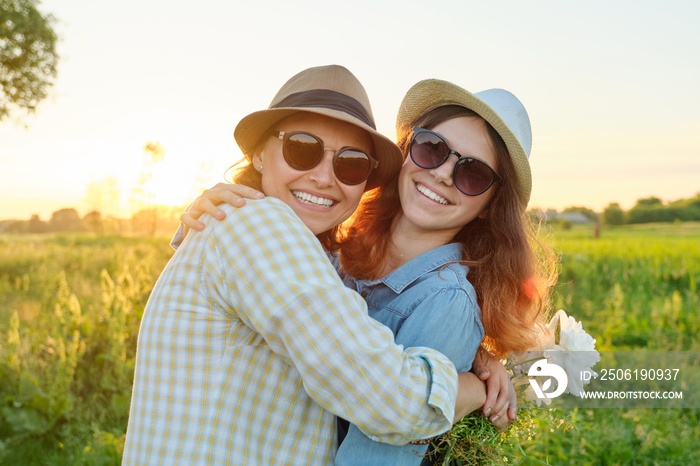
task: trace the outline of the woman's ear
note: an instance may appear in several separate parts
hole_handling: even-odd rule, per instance
[[[251,161],[254,167],[257,171],[262,172],[263,166],[262,152],[262,148],[258,148],[253,155]]]
[[[489,215],[489,207],[486,207],[479,213],[478,218],[483,219],[487,219]]]

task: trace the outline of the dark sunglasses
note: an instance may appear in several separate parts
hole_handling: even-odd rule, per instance
[[[300,131],[290,132],[273,131],[272,135],[283,141],[283,156],[288,165],[297,170],[310,170],[320,163],[326,150],[333,150],[324,148],[324,142],[319,138],[309,133]],[[335,151],[333,162],[334,173],[338,180],[347,185],[357,185],[367,180],[372,170],[378,166],[379,162],[358,148],[344,147]]]
[[[448,160],[449,156],[454,154],[458,159],[453,170],[453,181],[458,190],[468,196],[477,196],[485,192],[495,183],[502,181],[502,177],[495,172],[490,166],[478,159],[462,155],[455,151],[450,149],[447,143],[438,133],[422,128],[414,127],[409,149],[410,157],[417,166],[424,169],[431,169],[439,167]]]

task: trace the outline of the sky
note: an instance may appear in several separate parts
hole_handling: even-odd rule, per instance
[[[134,192],[151,169],[147,186],[157,203],[185,205],[207,187],[224,180],[225,170],[241,156],[231,133],[244,115],[265,108],[284,81],[307,67],[336,63],[347,67],[366,85],[379,131],[394,139],[395,113],[405,92],[417,81],[428,78],[448,79],[473,92],[491,88],[506,88],[518,96],[528,110],[533,129],[531,208],[588,207],[598,211],[615,201],[628,210],[638,199],[653,196],[668,201],[695,196],[700,187],[700,1],[558,1],[386,0],[327,1],[150,0],[44,0],[39,9],[54,16],[60,58],[56,82],[34,115],[0,122],[0,219],[27,219],[34,214],[47,221],[57,209],[73,207],[82,215],[95,208],[126,216],[133,205]],[[162,162],[148,164],[142,148],[149,142],[159,142],[165,151]]]

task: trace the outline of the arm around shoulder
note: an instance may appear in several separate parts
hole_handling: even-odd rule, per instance
[[[212,223],[208,236],[222,287],[230,293],[231,311],[264,337],[270,348],[298,371],[308,394],[324,408],[351,421],[376,438],[387,443],[403,443],[443,432],[451,427],[457,388],[456,372],[452,363],[439,352],[423,348],[404,350],[394,343],[392,331],[368,317],[365,300],[342,284],[319,242],[287,205],[276,199],[267,198],[236,209],[225,206],[226,221]]]

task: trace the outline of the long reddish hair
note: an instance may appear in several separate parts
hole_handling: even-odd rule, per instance
[[[518,200],[515,171],[505,144],[496,131],[486,122],[488,133],[498,158],[502,182],[491,188],[497,190],[491,199],[486,217],[474,219],[456,234],[452,241],[461,244],[463,261],[469,268],[468,278],[475,288],[486,334],[485,344],[496,354],[503,355],[508,352],[531,349],[537,345],[536,323],[543,321],[549,287],[555,282],[555,257],[551,249],[539,241],[533,226]],[[397,175],[387,185],[366,195],[353,217],[340,251],[341,264],[345,272],[357,278],[376,279],[386,265],[395,220],[401,212]],[[444,121],[461,116],[480,118],[475,112],[460,106],[450,105],[431,110],[399,130],[398,143],[404,154],[408,153],[413,126],[432,128]]]

